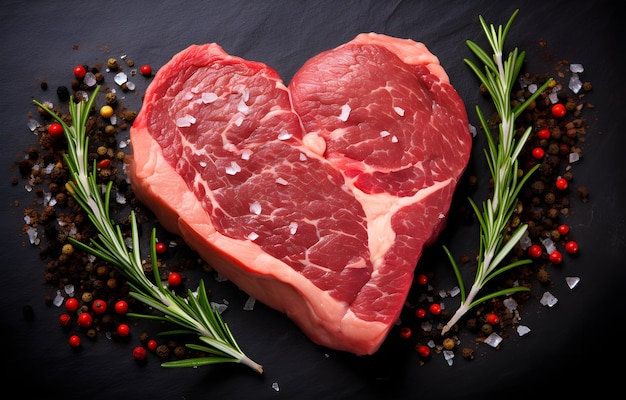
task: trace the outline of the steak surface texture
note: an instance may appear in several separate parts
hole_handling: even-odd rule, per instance
[[[444,228],[453,194],[470,157],[471,139],[465,107],[437,58],[421,43],[374,33],[364,33],[347,43],[309,59],[286,86],[275,70],[264,64],[229,55],[218,44],[193,45],[180,52],[158,71],[145,93],[143,105],[131,128],[132,156],[127,170],[135,195],[155,213],[160,223],[168,230],[181,236],[205,261],[255,299],[286,314],[315,344],[360,355],[376,353],[400,315],[424,247],[432,244]]]

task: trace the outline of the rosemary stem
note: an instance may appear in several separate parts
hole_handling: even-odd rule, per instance
[[[456,311],[451,318],[446,324],[441,331],[441,335],[445,335],[470,309],[469,305],[472,304],[474,299],[481,289],[482,285],[477,282],[475,282],[472,286],[469,292],[466,297],[465,301],[460,304]]]

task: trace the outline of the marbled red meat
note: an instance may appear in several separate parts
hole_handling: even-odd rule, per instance
[[[154,211],[163,227],[179,235],[222,275],[262,303],[288,315],[315,344],[362,355],[376,352],[399,316],[424,247],[433,243],[444,227],[453,194],[470,156],[471,140],[465,107],[437,59],[422,43],[372,33],[358,35],[354,40],[313,57],[295,74],[287,88],[274,68],[226,54],[218,44],[193,45],[173,57],[157,74],[145,93],[144,103],[131,129],[132,157],[128,171],[136,197]]]

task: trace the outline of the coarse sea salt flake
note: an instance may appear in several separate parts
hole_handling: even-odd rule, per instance
[[[271,386],[272,386],[272,390],[273,388],[277,393],[280,390],[279,385],[277,382],[273,382]]]
[[[34,132],[37,128],[41,126],[41,124],[36,120],[31,118],[27,121],[27,125],[30,130]]]
[[[351,107],[347,104],[344,104],[341,108],[341,112],[339,116],[339,119],[344,122],[347,121],[351,111]]]
[[[207,164],[205,161],[200,161],[199,163],[200,167],[204,168],[205,166],[206,168]]]
[[[291,138],[293,136],[290,133],[284,130],[283,130],[279,133],[278,138],[280,140],[287,140]]]
[[[571,152],[569,155],[569,163],[571,163],[579,161],[580,157],[579,153],[575,152]]]
[[[242,151],[241,155],[241,159],[245,160],[249,160],[251,155],[252,155],[252,151],[250,149],[246,149]]]
[[[298,223],[296,222],[290,222],[289,227],[289,231],[291,235],[293,235],[297,232],[298,228]]]
[[[276,179],[276,183],[285,186],[283,185],[288,185],[288,181],[281,177],[280,177]]]
[[[544,305],[545,306],[552,307],[557,304],[558,300],[557,298],[548,291],[546,291],[540,300],[540,304]]]
[[[218,97],[217,94],[213,93],[202,93],[202,97],[201,95],[202,101],[203,103],[208,104],[212,103],[216,101]]]
[[[568,85],[569,89],[576,94],[579,92],[583,85],[580,79],[577,74],[574,74],[570,79]]]
[[[523,325],[519,325],[516,330],[519,336],[523,336],[527,334],[531,331],[528,327]]]
[[[398,143],[399,141],[397,137],[398,136],[393,135],[391,139],[391,142],[394,143]]]
[[[252,233],[248,234],[247,238],[251,241],[257,240],[256,239],[260,236],[255,232],[250,232]]]
[[[262,207],[260,203],[256,201],[249,206],[249,211],[254,214],[256,215],[260,215],[262,210]]]
[[[582,64],[570,64],[570,71],[574,73],[580,73],[584,72],[584,68]]]
[[[575,277],[569,276],[565,278],[567,284],[570,289],[574,289],[579,283],[580,282],[580,278],[579,277]]]
[[[380,132],[380,137],[385,137],[390,135],[390,132],[384,130]]]
[[[393,106],[394,111],[400,116],[404,116],[405,114],[405,110],[403,108],[395,106],[394,108]]]
[[[241,169],[241,168],[236,162],[232,161],[230,165],[231,166],[226,167],[225,172],[229,175],[235,175],[242,170]]]
[[[126,74],[122,72],[118,72],[114,77],[114,82],[121,86],[122,85],[127,82],[128,79]]]
[[[459,287],[457,285],[450,290],[450,297],[454,297],[458,295],[461,292]]]
[[[495,348],[496,347],[502,342],[503,338],[494,332],[489,335],[483,342]]]
[[[60,290],[57,290],[56,295],[53,301],[53,304],[58,307],[59,307],[63,304],[64,300],[64,298],[62,295]]]
[[[304,153],[300,153],[299,156],[299,160],[302,161],[306,161],[307,159],[306,155]]]
[[[243,310],[248,311],[252,311],[254,308],[256,301],[255,297],[249,296],[245,303],[243,307]]]

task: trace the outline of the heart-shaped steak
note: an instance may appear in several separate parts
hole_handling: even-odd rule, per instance
[[[435,56],[421,43],[372,33],[360,35],[348,43],[313,57],[298,71],[287,88],[276,71],[263,64],[228,55],[217,44],[193,45],[173,57],[157,74],[145,93],[143,105],[131,129],[132,159],[128,171],[136,197],[153,210],[164,227],[179,235],[221,274],[257,300],[288,315],[314,343],[362,355],[376,352],[399,316],[413,279],[414,270],[425,246],[431,244],[443,229],[454,191],[470,157],[471,141],[465,107]]]

